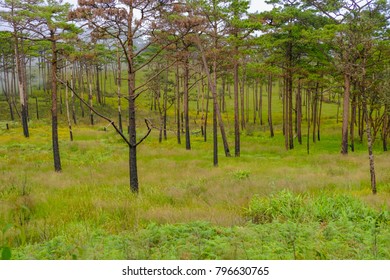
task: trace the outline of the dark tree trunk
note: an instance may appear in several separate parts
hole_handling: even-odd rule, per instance
[[[317,126],[318,120],[317,122],[318,114],[318,104],[319,88],[319,84],[317,81],[316,85],[313,98],[312,105],[312,121],[313,125],[312,138],[313,143],[316,143],[316,138],[317,140],[316,133]]]
[[[298,142],[300,144],[302,144],[302,103],[301,84],[301,79],[299,79],[298,82],[298,86],[296,98],[296,127]]]
[[[235,59],[233,72],[234,76],[234,125],[235,145],[235,156],[238,157],[240,156],[240,133],[239,112],[239,74],[238,69],[239,71],[238,61],[236,60]],[[237,46],[235,50],[237,54],[238,52],[238,48]]]
[[[183,99],[184,103],[183,107],[184,113],[185,133],[186,146],[186,150],[191,150],[190,137],[189,116],[189,61],[187,57],[184,64],[184,94]]]
[[[317,140],[320,141],[321,139],[320,133],[321,123],[322,110],[323,98],[323,89],[322,87],[320,91],[319,102],[319,109],[318,116],[317,121],[318,119],[317,128]]]
[[[388,111],[387,106],[385,106],[385,110],[384,115],[382,133],[382,139],[383,149],[384,151],[388,151],[388,146],[387,142],[389,125],[389,119],[387,109]]]
[[[310,132],[311,114],[310,110],[311,104],[310,105],[311,95],[311,91],[309,90],[308,89],[306,93],[307,95],[307,104],[306,102],[307,110],[307,144],[306,142],[307,154],[311,153],[310,152]]]
[[[118,108],[118,123],[120,132],[123,132],[122,118],[121,99],[121,61],[120,56],[119,49],[118,47],[117,54],[117,77],[116,81],[117,87]]]
[[[99,71],[99,66],[97,63],[95,67],[96,71],[96,89],[98,104],[102,104],[101,92],[100,87],[100,79],[99,75],[100,69]]]
[[[241,130],[244,130],[246,126],[245,119],[245,78],[245,65],[244,67],[244,72],[242,77],[240,89],[240,93],[241,117]]]
[[[89,93],[88,95],[89,105],[92,109],[93,105],[93,101],[92,103],[93,98],[92,91],[92,74],[90,71],[89,73],[87,68],[87,80],[89,85]],[[90,110],[90,124],[93,125],[94,125],[94,115],[92,110]]]
[[[263,84],[264,83],[260,82],[259,89],[260,93],[259,91],[259,100],[258,111],[260,123],[261,127],[263,124]]]
[[[54,36],[55,36],[53,31],[51,31],[51,49],[52,53],[51,70],[51,75],[52,83],[51,88],[52,106],[51,110],[52,116],[52,144],[54,160],[54,168],[56,172],[61,172],[61,164],[59,148],[58,135],[58,127],[57,104],[57,77],[56,79],[57,71],[57,51],[56,42]]]
[[[348,154],[348,131],[349,113],[350,93],[350,86],[351,80],[349,75],[348,74],[344,74],[344,89],[343,114],[342,135],[342,147],[341,152],[344,156]]]
[[[134,67],[133,54],[133,32],[132,28],[133,18],[133,10],[130,6],[130,10],[128,16],[127,50],[128,54],[127,56],[128,70],[127,68],[128,74],[127,80],[128,84],[128,105],[129,143],[129,160],[130,182],[130,188],[133,193],[138,193],[139,189],[138,175],[137,164],[137,149],[136,126],[136,116],[135,97],[136,99],[135,90],[135,72],[133,72]]]
[[[181,100],[180,95],[180,82],[179,71],[179,67],[177,64],[176,73],[176,114],[177,130],[176,132],[177,136],[177,140],[178,144],[181,144],[181,130],[180,132],[181,126],[181,121],[180,114],[181,116],[180,103],[181,103],[180,100]]]
[[[356,94],[354,94],[352,98],[351,110],[351,114],[350,133],[350,141],[351,151],[354,152],[355,150],[354,142],[355,138],[355,133],[356,117],[356,113],[357,101]]]
[[[269,74],[268,81],[268,123],[270,131],[270,136],[273,137],[274,137],[273,123],[272,116],[272,92],[273,88],[272,86],[273,82],[272,80],[272,76],[273,75]]]

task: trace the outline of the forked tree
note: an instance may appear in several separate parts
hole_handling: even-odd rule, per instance
[[[137,193],[139,190],[139,185],[137,163],[137,146],[151,133],[151,128],[148,121],[145,120],[148,131],[145,136],[137,141],[136,100],[146,89],[145,85],[152,81],[154,77],[150,77],[145,83],[136,86],[136,75],[148,65],[162,53],[166,47],[175,42],[167,42],[164,44],[158,44],[160,37],[154,33],[165,32],[160,28],[160,20],[166,18],[162,15],[167,12],[172,12],[171,1],[143,0],[79,0],[79,7],[70,13],[71,19],[85,21],[96,36],[100,34],[104,37],[109,36],[117,41],[127,66],[127,86],[128,90],[126,99],[128,103],[128,139],[121,133],[121,135],[128,145],[129,153],[130,191]],[[144,55],[145,51],[154,45],[158,45],[157,49],[153,54],[143,59],[139,58]],[[142,46],[136,49],[135,41],[140,38],[146,38],[149,40]],[[167,68],[164,68],[154,76],[161,74]],[[116,132],[120,132],[118,128]]]

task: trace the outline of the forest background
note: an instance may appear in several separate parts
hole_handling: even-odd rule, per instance
[[[388,153],[390,89],[389,84],[389,2],[380,0],[362,1],[270,0],[270,11],[249,12],[249,1],[235,0],[145,1],[82,0],[75,6],[55,1],[30,1],[1,0],[0,60],[0,252],[3,259],[388,259],[390,242],[389,213],[390,174]]]

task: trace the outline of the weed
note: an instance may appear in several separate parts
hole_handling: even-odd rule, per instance
[[[234,172],[233,175],[237,180],[241,180],[249,178],[250,174],[250,171],[244,170],[238,170]]]

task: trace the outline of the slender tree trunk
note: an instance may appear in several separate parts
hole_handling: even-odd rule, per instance
[[[243,73],[242,78],[240,90],[240,96],[241,114],[241,128],[243,131],[246,127],[245,118],[245,89],[246,71],[245,67],[247,67],[244,65]]]
[[[233,68],[234,67],[233,71],[234,79],[234,125],[235,145],[235,156],[238,157],[240,156],[240,133],[239,112],[239,68],[237,59],[235,59]],[[238,54],[238,47],[235,47],[235,53]]]
[[[28,118],[27,97],[26,89],[25,82],[26,84],[25,77],[25,65],[23,62],[23,56],[21,52],[20,51],[19,40],[17,37],[16,31],[14,33],[15,39],[15,50],[16,68],[18,79],[18,86],[20,99],[21,111],[21,120],[23,129],[23,133],[26,138],[30,137],[29,136]]]
[[[363,106],[364,116],[366,124],[366,129],[368,149],[369,158],[370,174],[371,189],[374,196],[377,192],[376,185],[376,177],[374,160],[373,149],[373,143],[374,141],[372,137],[371,128],[371,122],[369,116],[368,118],[367,101],[365,96],[365,93],[363,93]]]
[[[190,137],[189,116],[189,61],[188,57],[187,57],[184,63],[184,96],[183,98],[184,104],[183,108],[184,112],[185,134],[186,146],[186,150],[191,150]]]
[[[301,79],[299,79],[298,82],[298,86],[296,98],[296,123],[297,133],[298,143],[301,144],[302,144],[302,104],[301,83]]]
[[[164,140],[167,140],[167,119],[168,101],[168,92],[169,74],[169,68],[167,68],[166,73],[166,81],[164,90],[163,103],[163,132]]]
[[[342,147],[341,152],[344,156],[348,154],[348,131],[349,113],[350,93],[350,84],[351,80],[349,75],[345,73],[344,76],[344,93],[343,110],[343,114],[342,135]]]
[[[307,90],[307,105],[306,103],[307,109],[307,144],[307,154],[310,154],[310,132],[311,114],[310,110],[311,104],[310,105],[311,96],[311,91],[309,90]]]
[[[54,168],[56,172],[61,172],[62,168],[61,169],[61,164],[59,148],[58,135],[58,127],[57,104],[57,76],[56,78],[57,72],[57,49],[56,42],[54,36],[54,31],[50,31],[51,39],[51,49],[52,53],[51,70],[51,75],[52,83],[51,88],[52,106],[51,110],[52,116],[52,142],[54,161]]]
[[[294,147],[294,143],[293,124],[293,75],[292,70],[289,71],[289,75],[288,84],[289,82],[288,89],[288,118],[289,128],[288,132],[289,136],[289,149],[293,149]]]
[[[72,124],[70,115],[69,100],[68,88],[66,85],[65,90],[65,102],[67,117],[69,132],[70,137],[70,141],[73,141],[73,137]],[[66,67],[65,70],[65,78],[67,79],[66,71]]]
[[[99,74],[100,70],[99,69],[99,65],[97,64],[95,65],[96,75],[96,89],[98,104],[102,104],[101,92],[100,85],[100,79]]]
[[[318,120],[317,122],[318,112],[318,102],[319,88],[319,84],[317,81],[316,85],[313,98],[312,105],[312,121],[313,125],[312,138],[313,143],[316,143],[316,138],[317,140],[316,133],[317,126]]]
[[[75,101],[76,103],[75,97],[73,91],[72,90],[71,94],[72,107],[71,105],[72,112],[72,116],[73,122],[76,126],[77,125],[76,108]],[[76,66],[77,65],[73,64],[73,67],[71,75],[72,75],[70,81],[72,89],[73,88],[75,84],[75,70]]]
[[[355,150],[354,142],[355,134],[356,117],[356,113],[357,101],[356,94],[353,94],[351,108],[351,115],[350,134],[350,141],[351,151],[354,152]]]
[[[136,119],[135,96],[135,74],[133,71],[134,67],[133,54],[133,32],[132,28],[133,20],[133,9],[134,8],[130,7],[128,18],[127,48],[128,56],[128,65],[127,69],[128,73],[128,102],[129,134],[129,160],[130,182],[130,188],[133,193],[138,193],[139,189],[138,179],[137,160],[137,155],[136,124]]]
[[[261,81],[259,87],[259,91],[260,89],[259,96],[259,100],[258,111],[260,123],[261,127],[263,124],[263,84]]]
[[[117,83],[116,81],[117,86],[117,90],[118,106],[118,121],[119,129],[122,133],[123,131],[122,118],[121,99],[121,62],[119,50],[119,48],[118,46],[117,53]]]
[[[91,71],[88,70],[88,67],[87,69],[87,79],[89,87],[89,92],[88,97],[89,105],[92,109],[93,105],[93,104],[92,100],[93,98],[92,91],[92,75]],[[94,111],[90,110],[90,124],[93,125],[94,125],[94,117],[93,112]]]
[[[256,124],[257,118],[257,114],[259,109],[258,106],[259,103],[258,98],[258,83],[259,85],[258,79],[255,79],[253,91],[253,123]]]
[[[248,84],[246,88],[245,100],[246,106],[245,105],[246,109],[246,115],[245,122],[248,123],[249,123],[250,113],[250,86],[248,81]]]
[[[323,100],[323,89],[322,87],[320,91],[319,102],[319,111],[318,115],[317,132],[317,140],[320,141],[321,139],[320,131],[321,125],[322,108]]]
[[[389,121],[388,110],[387,106],[385,106],[385,110],[383,120],[382,135],[382,139],[383,149],[384,151],[388,151],[387,136],[388,138]]]
[[[226,157],[230,157],[230,152],[227,140],[224,124],[222,120],[222,117],[218,103],[216,82],[217,82],[216,77],[216,73],[217,67],[216,57],[214,57],[213,62],[213,73],[214,78],[213,79],[211,75],[208,66],[204,50],[199,38],[198,36],[198,41],[197,43],[200,50],[204,67],[205,70],[207,75],[210,87],[212,92],[215,109],[218,120],[218,123],[220,128],[225,154]],[[214,42],[215,47],[216,46],[216,42]],[[216,34],[215,30],[214,33]]]
[[[268,123],[270,131],[270,136],[273,137],[274,137],[273,123],[272,116],[272,95],[273,85],[272,76],[273,75],[269,74],[268,81]]]
[[[181,125],[181,121],[180,114],[181,116],[180,103],[180,82],[179,71],[179,67],[177,63],[176,70],[176,112],[177,130],[177,140],[178,144],[181,144],[181,130],[180,132]]]

